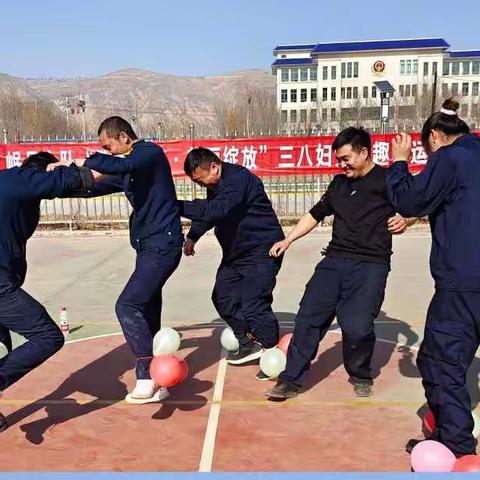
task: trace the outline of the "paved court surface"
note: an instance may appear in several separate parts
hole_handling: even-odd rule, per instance
[[[0,464],[3,471],[311,471],[409,471],[408,456],[402,451],[406,439],[422,434],[419,412],[425,403],[415,364],[416,351],[421,340],[426,309],[433,290],[428,271],[429,233],[421,227],[395,239],[393,266],[381,315],[377,318],[377,344],[374,359],[375,395],[368,399],[355,399],[342,366],[340,335],[335,323],[321,346],[302,395],[285,403],[266,402],[264,392],[272,384],[254,380],[258,365],[240,367],[226,366],[218,339],[223,326],[209,300],[220,252],[213,235],[200,240],[195,258],[185,258],[165,290],[164,322],[183,332],[180,354],[187,359],[191,374],[184,383],[171,389],[171,397],[162,404],[131,406],[122,401],[134,382],[133,361],[114,316],[114,304],[133,267],[134,255],[124,234],[68,235],[47,235],[32,239],[29,252],[30,270],[26,289],[45,304],[55,319],[62,305],[68,308],[73,330],[63,351],[7,391],[0,401],[0,411],[7,415],[12,426],[1,435]],[[294,317],[304,286],[329,239],[329,230],[319,230],[294,245],[288,253],[278,279],[274,305],[284,333],[292,331]],[[474,406],[479,401],[478,378],[480,363],[476,361],[470,376]]]

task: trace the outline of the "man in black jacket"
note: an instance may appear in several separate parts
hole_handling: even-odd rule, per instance
[[[239,351],[229,353],[226,360],[232,364],[241,364],[260,358],[265,348],[272,348],[278,343],[279,329],[278,322],[271,308],[273,298],[272,294],[283,258],[271,258],[268,253],[271,244],[284,238],[283,232],[260,179],[244,167],[223,162],[210,150],[203,148],[196,148],[187,155],[184,166],[185,172],[193,181],[207,189],[207,199],[179,202],[182,216],[192,219],[192,226],[188,234],[184,251],[186,255],[193,255],[195,243],[211,228],[215,226],[215,234],[222,248],[223,257],[217,273],[212,299],[219,314],[232,329],[239,342]],[[269,379],[260,371],[257,375],[258,380]]]
[[[59,168],[52,172],[46,172],[47,165],[57,162],[54,156],[45,151],[31,156],[20,167],[16,167],[0,172],[0,217],[1,221],[0,236],[0,342],[6,346],[9,353],[0,360],[0,393],[46,360],[60,349],[64,343],[63,334],[42,305],[24,291],[21,287],[24,282],[27,270],[26,253],[26,244],[38,225],[40,214],[40,200],[66,196],[79,191],[86,191],[94,184],[91,172],[85,168],[80,169],[75,166]],[[27,342],[12,350],[11,331],[26,337]],[[8,427],[5,418],[0,414],[0,432]]]

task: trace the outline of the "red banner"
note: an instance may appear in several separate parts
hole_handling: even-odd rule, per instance
[[[172,167],[172,171],[175,176],[184,176],[183,163],[186,155],[192,148],[201,146],[211,149],[224,161],[245,166],[257,175],[268,176],[334,173],[338,171],[335,157],[331,146],[335,136],[323,136],[321,137],[288,137],[208,140],[156,142],[163,147]],[[0,169],[12,167],[18,165],[31,154],[41,151],[49,151],[61,160],[72,160],[76,158],[84,158],[99,150],[100,146],[96,143],[31,143],[0,145]],[[391,140],[394,134],[372,135],[372,157],[375,163],[386,166],[391,162]],[[413,146],[411,167],[413,171],[421,170],[427,159],[421,143],[419,134],[412,134]]]

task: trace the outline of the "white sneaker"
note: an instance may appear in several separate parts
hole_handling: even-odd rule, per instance
[[[155,402],[159,402],[169,397],[168,389],[164,387],[160,387],[156,386],[152,380],[148,379],[141,379],[137,381],[134,390],[126,396],[124,400],[128,403],[137,404],[143,404]]]

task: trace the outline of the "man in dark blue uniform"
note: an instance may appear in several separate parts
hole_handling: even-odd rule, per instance
[[[344,365],[357,396],[366,397],[372,394],[371,361],[375,344],[374,321],[380,310],[383,301],[392,251],[392,234],[404,233],[406,226],[406,220],[396,214],[388,199],[385,179],[386,169],[374,164],[370,156],[371,142],[369,134],[363,129],[350,127],[339,133],[332,146],[339,164],[345,173],[334,177],[322,199],[304,216],[284,240],[274,245],[270,251],[273,256],[281,255],[296,240],[307,234],[327,216],[334,215],[332,239],[325,251],[326,258],[319,263],[306,287],[295,322],[293,337],[288,350],[286,370],[280,374],[277,384],[265,394],[268,398],[284,399],[296,396],[313,359],[317,353],[319,344],[336,317],[342,331]]]
[[[9,353],[0,360],[0,393],[46,360],[60,349],[64,343],[64,336],[42,305],[24,291],[21,287],[24,282],[27,270],[26,253],[26,244],[38,225],[40,214],[40,200],[66,196],[77,191],[87,191],[93,184],[93,178],[90,171],[73,166],[59,168],[52,172],[46,172],[47,165],[57,162],[54,156],[45,151],[31,156],[19,167],[0,171],[0,342],[7,347]],[[14,332],[26,338],[27,342],[12,350],[12,341],[10,332]],[[8,427],[5,419],[0,413],[0,432]]]
[[[133,212],[130,218],[130,241],[137,254],[135,270],[117,301],[115,309],[127,342],[137,359],[136,371],[137,381],[135,388],[125,399],[132,403],[145,403],[162,400],[168,396],[167,388],[159,388],[151,379],[149,371],[152,356],[153,338],[161,326],[162,288],[180,263],[183,239],[175,188],[169,163],[162,149],[155,144],[138,139],[130,124],[120,117],[110,117],[103,121],[98,130],[99,140],[103,148],[112,155],[97,153],[85,160],[84,165],[107,176],[96,184],[90,196],[102,195],[124,190],[133,208]]]
[[[411,150],[411,138],[404,134],[393,141],[393,163],[386,178],[392,203],[400,214],[411,216],[429,216],[432,235],[430,266],[435,283],[435,293],[428,309],[424,337],[417,358],[417,364],[421,373],[427,401],[436,421],[436,428],[431,438],[443,443],[457,456],[475,453],[475,441],[472,434],[474,424],[471,412],[471,402],[466,381],[466,373],[474,358],[480,339],[480,141],[476,135],[469,134],[469,126],[457,116],[458,103],[447,99],[442,109],[427,120],[422,131],[422,142],[426,151],[430,154],[427,164],[422,172],[414,176],[409,173],[407,163]],[[407,445],[407,452],[411,450],[419,440],[410,440]]]
[[[203,148],[196,148],[187,155],[184,166],[185,172],[193,181],[207,189],[207,199],[181,202],[181,215],[192,220],[192,225],[188,234],[184,251],[186,255],[194,255],[194,244],[210,229],[215,226],[215,234],[222,248],[223,257],[217,273],[212,299],[219,314],[232,329],[239,342],[239,351],[229,353],[226,360],[232,364],[242,364],[259,358],[265,349],[272,348],[278,343],[279,329],[278,322],[271,308],[276,277],[281,266],[281,258],[271,258],[268,253],[271,244],[285,237],[260,179],[244,167],[223,162],[210,150]],[[260,371],[256,379],[263,380],[269,379]]]

